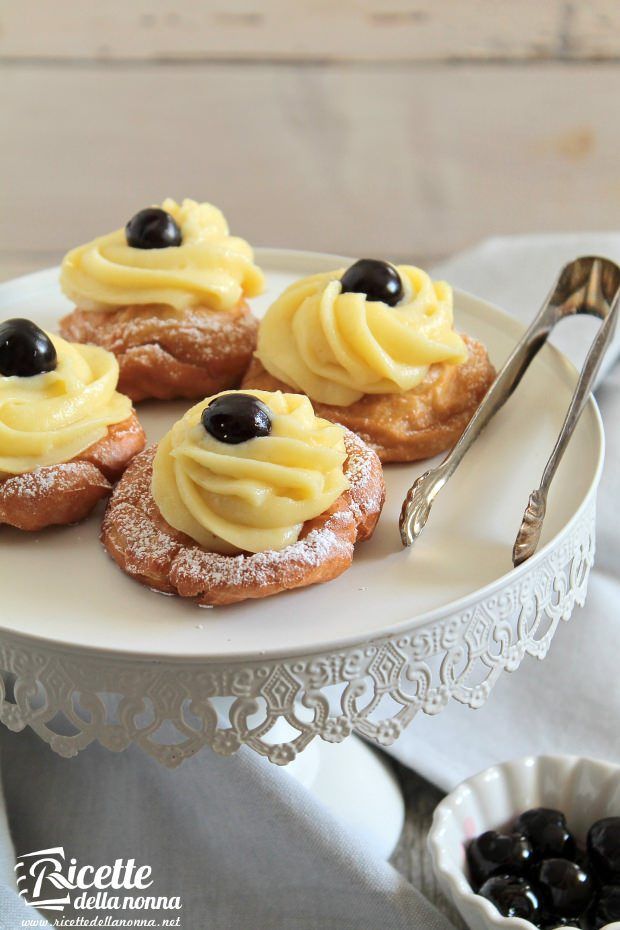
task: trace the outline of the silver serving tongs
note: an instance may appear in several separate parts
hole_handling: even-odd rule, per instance
[[[531,494],[513,550],[513,564],[517,566],[529,558],[536,550],[540,537],[549,487],[588,398],[604,355],[612,339],[619,311],[620,269],[612,260],[596,257],[581,257],[565,266],[537,316],[509,357],[458,442],[441,464],[420,476],[410,489],[403,504],[399,524],[403,546],[411,546],[425,526],[435,497],[455,471],[466,453],[486,426],[515,390],[528,367],[546,341],[558,320],[578,314],[587,314],[600,318],[602,322],[586,358],[557,441],[545,468],[539,488]]]

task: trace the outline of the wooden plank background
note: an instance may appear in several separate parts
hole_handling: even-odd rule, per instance
[[[0,51],[4,58],[135,60],[222,59],[316,61],[412,61],[514,59],[616,59],[620,48],[619,19],[618,0],[379,0],[203,0],[199,3],[192,0],[107,0],[104,4],[81,0],[57,0],[47,4],[37,0],[15,0],[4,9]]]
[[[615,228],[620,211],[620,120],[620,4],[615,0],[389,0],[265,0],[229,0],[225,2],[92,0],[5,0],[0,17],[0,274],[5,276],[55,262],[70,245],[123,224],[137,208],[168,196],[210,199],[224,209],[234,230],[256,243],[431,261],[490,235],[511,232]]]

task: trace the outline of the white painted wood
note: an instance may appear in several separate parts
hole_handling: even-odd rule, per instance
[[[8,0],[1,10],[0,55],[7,58],[186,59],[241,58],[321,61],[342,60],[377,60],[428,61],[462,59],[618,58],[620,47],[620,5],[614,0],[400,0],[199,0],[105,0],[105,4],[86,0]]]
[[[57,255],[72,245],[123,224],[136,209],[167,196],[211,199],[223,208],[234,230],[255,242],[345,253],[433,258],[495,233],[617,227],[620,214],[620,183],[617,171],[620,127],[610,116],[610,102],[620,99],[620,68],[613,65],[567,66],[336,66],[325,69],[264,65],[249,68],[225,64],[136,68],[118,64],[115,68],[25,65],[0,67],[0,110],[3,127],[0,151],[0,177],[4,178],[0,219],[0,251]]]

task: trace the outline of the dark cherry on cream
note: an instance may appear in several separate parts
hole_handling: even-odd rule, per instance
[[[401,278],[396,268],[387,262],[373,259],[360,259],[346,270],[341,279],[342,293],[364,293],[369,301],[379,301],[391,306],[397,305],[403,297],[404,291]]]
[[[125,230],[128,246],[139,249],[161,249],[173,246],[180,246],[182,242],[182,233],[174,218],[167,212],[160,208],[152,207],[141,210],[135,214],[126,225]]]
[[[202,425],[209,434],[219,441],[229,444],[238,444],[252,439],[269,435],[272,425],[269,408],[255,396],[239,392],[219,396],[213,399],[203,411],[201,417]]]
[[[0,375],[8,376],[30,377],[54,370],[57,364],[57,355],[53,344],[45,332],[30,320],[19,318],[12,318],[0,324]]]

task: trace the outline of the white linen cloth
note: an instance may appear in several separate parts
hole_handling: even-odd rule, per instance
[[[236,755],[225,759],[206,749],[172,772],[134,747],[118,755],[93,745],[71,761],[55,756],[31,731],[13,735],[3,729],[0,739],[4,795],[14,847],[17,854],[61,845],[80,862],[96,866],[131,857],[152,867],[155,895],[180,896],[183,904],[180,927],[189,930],[450,930],[450,923],[389,865],[376,858],[371,850],[360,846],[294,778],[245,748]],[[10,887],[10,867],[0,871],[0,930],[23,930],[22,919],[34,916]],[[104,915],[108,912],[65,909],[64,917]],[[177,912],[141,911],[139,917],[177,917]],[[0,851],[8,847],[8,837],[0,822]]]
[[[7,820],[0,806],[0,930],[20,930],[34,914],[19,898],[13,886],[13,846],[18,854],[60,845],[81,861],[96,865],[124,856],[152,865],[159,895],[179,895],[184,903],[180,925],[187,930],[402,930],[449,930],[450,925],[410,884],[350,835],[293,778],[246,750],[226,760],[207,750],[170,772],[135,748],[117,756],[94,745],[71,761],[58,758],[33,733],[12,734],[0,727],[1,768]],[[559,750],[620,759],[620,689],[617,676],[617,657],[620,653],[620,600],[618,511],[620,450],[620,372],[616,366],[598,395],[607,428],[608,458],[600,494],[598,562],[591,579],[588,605],[558,632],[545,666],[528,659],[515,676],[503,675],[487,705],[477,713],[453,703],[437,718],[418,717],[391,752],[446,789],[483,766],[524,753]],[[488,298],[527,322],[541,303],[561,263],[579,254],[600,253],[620,260],[620,234],[495,238],[443,265],[438,271],[456,285]],[[573,358],[579,363],[585,346],[566,329],[558,340]]]
[[[533,234],[521,236],[495,237],[433,268],[433,276],[444,278],[454,286],[491,302],[513,315],[526,325],[533,319],[553,285],[562,267],[568,262],[580,256],[596,256],[608,258],[620,264],[620,233],[572,233],[568,234]],[[574,317],[559,324],[554,331],[550,341],[559,348],[580,368],[599,324],[598,320],[588,317]],[[620,326],[599,372],[599,383],[616,362],[620,353]]]

